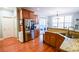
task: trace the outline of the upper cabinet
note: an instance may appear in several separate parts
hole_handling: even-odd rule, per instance
[[[36,15],[34,15],[33,20],[34,21],[37,23],[40,22],[38,20],[38,16]]]
[[[22,19],[31,20],[37,23],[38,21],[38,16],[34,14],[34,11],[29,10],[22,8],[18,9],[17,8],[18,19]]]
[[[34,19],[34,12],[33,11],[29,11],[29,17],[30,19]]]
[[[25,9],[22,9],[22,19],[29,19],[30,18],[29,15],[29,11]]]
[[[34,12],[26,9],[22,9],[22,18],[25,19],[34,19]]]

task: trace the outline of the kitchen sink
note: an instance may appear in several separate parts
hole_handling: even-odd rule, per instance
[[[79,38],[79,35],[77,34],[71,34],[63,33],[59,33],[69,38]]]

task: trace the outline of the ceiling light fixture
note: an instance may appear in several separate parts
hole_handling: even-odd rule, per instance
[[[58,15],[59,16],[58,10],[56,15],[57,17],[57,19],[59,19]]]

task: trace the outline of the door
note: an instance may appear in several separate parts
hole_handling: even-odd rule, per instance
[[[3,38],[13,37],[16,37],[16,33],[14,32],[16,32],[15,23],[15,18],[12,18],[5,17],[1,18],[2,20],[2,32],[3,36],[2,34]],[[17,25],[16,24],[16,26],[17,26]]]

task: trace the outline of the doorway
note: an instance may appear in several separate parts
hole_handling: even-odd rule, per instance
[[[43,33],[44,35],[47,30],[48,23],[47,22],[48,19],[43,17],[38,18],[41,19],[39,21],[39,25],[40,31],[39,29],[40,33],[39,37],[40,41],[39,39],[40,45],[43,41]]]

